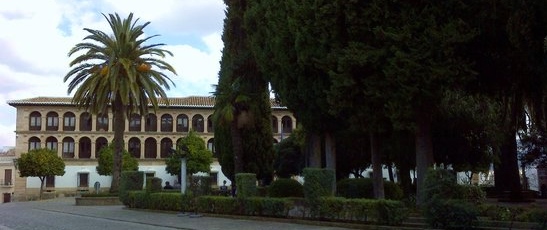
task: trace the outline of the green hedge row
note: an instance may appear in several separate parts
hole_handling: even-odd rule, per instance
[[[233,215],[244,215],[289,218],[298,218],[345,221],[351,221],[373,223],[387,225],[400,225],[407,217],[408,212],[403,203],[399,201],[362,199],[348,199],[337,197],[320,197],[317,206],[319,215],[313,215],[305,199],[299,198],[269,198],[259,197],[237,198],[218,196],[202,196],[193,198],[189,195],[184,195],[169,192],[149,193],[145,191],[130,191],[128,197],[128,207],[132,208],[192,212],[222,214]]]

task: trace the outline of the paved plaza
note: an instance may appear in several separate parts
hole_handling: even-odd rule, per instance
[[[196,218],[171,212],[158,212],[134,210],[127,209],[123,206],[75,206],[75,197],[68,197],[49,200],[24,202],[16,202],[0,204],[0,230],[17,230],[65,229],[78,229],[82,230],[101,229],[125,229],[129,230],[148,229],[181,229],[204,230],[244,230],[249,229],[272,230],[282,229],[287,230],[296,229],[341,230],[346,228],[287,223],[272,221],[265,221],[212,217],[205,216]]]

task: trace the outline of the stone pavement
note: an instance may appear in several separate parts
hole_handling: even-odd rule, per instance
[[[8,203],[0,205],[1,209],[13,207],[23,208],[20,210],[30,209],[76,216],[92,218],[103,221],[113,221],[117,223],[138,224],[138,226],[155,227],[165,229],[217,230],[244,230],[249,229],[272,230],[276,229],[293,230],[305,230],[309,229],[330,230],[341,230],[347,228],[325,226],[302,224],[263,220],[238,219],[232,218],[201,216],[203,217],[194,217],[171,212],[161,212],[134,210],[127,209],[123,206],[75,206],[75,197],[67,197],[48,200],[38,201]]]

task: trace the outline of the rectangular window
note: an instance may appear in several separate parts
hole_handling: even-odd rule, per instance
[[[89,187],[89,173],[78,173],[78,179],[77,184],[78,182],[78,187],[82,188],[86,188]]]
[[[58,117],[47,117],[47,126],[52,127],[57,127],[58,125]]]
[[[41,117],[37,116],[31,116],[30,119],[30,130],[40,130],[41,128]]]
[[[40,142],[35,142],[33,141],[29,143],[29,151],[32,150],[39,149],[40,147]]]
[[[57,151],[57,144],[58,146],[57,142],[47,142],[46,144],[46,148],[52,150]]]
[[[5,169],[4,182],[5,185],[12,185],[12,169]]]

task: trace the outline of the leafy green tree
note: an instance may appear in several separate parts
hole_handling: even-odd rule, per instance
[[[282,140],[275,146],[275,155],[274,168],[276,176],[280,178],[290,178],[291,176],[300,175],[305,165],[305,160],[304,156],[301,151],[302,147],[298,143],[294,135],[290,135],[289,137]]]
[[[97,173],[100,175],[107,176],[112,175],[113,161],[113,156],[114,148],[112,144],[106,147],[101,149],[98,154],[98,165],[96,168]],[[139,164],[137,159],[131,155],[128,151],[124,149],[122,156],[122,171],[138,171]]]
[[[65,164],[62,158],[58,156],[56,152],[49,149],[43,148],[41,149],[36,149],[32,150],[27,153],[23,153],[20,158],[16,159],[15,165],[19,172],[21,177],[37,177],[41,180],[40,191],[40,199],[42,198],[44,183],[46,177],[51,176],[61,176],[65,174]]]
[[[177,175],[180,182],[181,162],[181,158],[186,156],[187,162],[187,175],[191,176],[191,175],[199,172],[203,172],[207,173],[210,172],[210,166],[213,161],[213,156],[211,151],[206,148],[205,141],[193,131],[190,131],[187,136],[181,139],[177,144],[177,148],[172,155],[165,159],[166,167],[166,171],[172,175]]]
[[[223,34],[224,48],[222,52],[221,67],[219,74],[219,82],[214,93],[216,99],[214,119],[215,133],[215,142],[216,150],[220,156],[219,161],[225,175],[233,181],[235,174],[244,172],[255,173],[258,179],[267,184],[273,178],[273,138],[271,128],[271,108],[268,87],[268,83],[259,70],[249,47],[245,26],[243,24],[243,17],[247,9],[248,1],[242,0],[240,1],[225,1],[227,8]]]
[[[148,40],[159,35],[144,37],[144,28],[151,23],[137,24],[139,19],[134,20],[131,12],[126,19],[121,19],[118,14],[103,15],[109,24],[112,33],[108,34],[99,30],[84,28],[89,33],[84,42],[76,44],[69,52],[69,56],[79,54],[70,63],[71,69],[64,78],[65,82],[71,79],[68,88],[68,94],[75,90],[73,101],[78,107],[87,109],[94,114],[106,113],[110,109],[113,115],[114,145],[114,151],[111,192],[118,192],[122,160],[122,152],[124,148],[124,138],[125,122],[132,113],[147,114],[151,105],[155,111],[160,104],[168,102],[164,88],[168,90],[173,83],[166,73],[170,72],[176,74],[174,68],[162,59],[167,55],[173,55],[169,51],[159,48],[165,44],[145,44]]]

